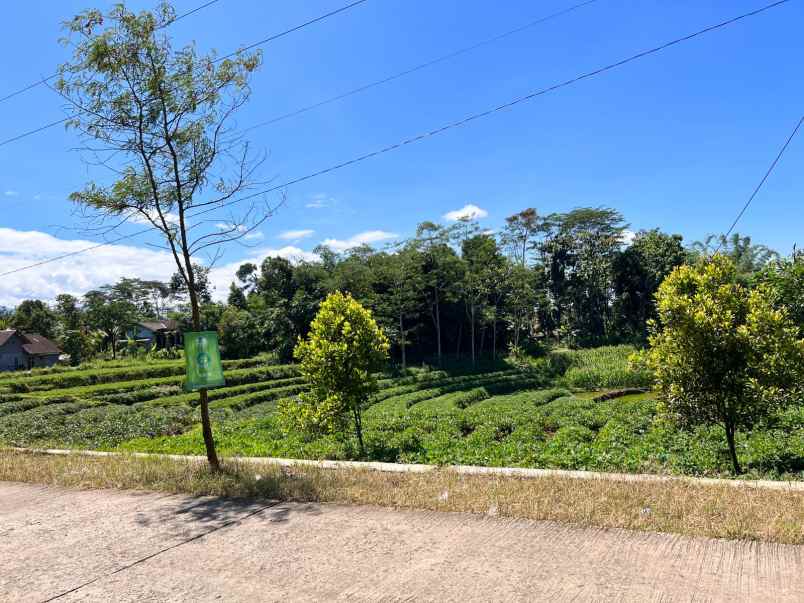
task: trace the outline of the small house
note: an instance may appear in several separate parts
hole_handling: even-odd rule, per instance
[[[9,370],[26,370],[34,368],[49,367],[56,364],[62,352],[56,344],[41,335],[25,333],[15,329],[0,330],[0,371]]]
[[[182,340],[178,322],[175,320],[156,320],[154,321],[143,321],[138,323],[130,330],[128,334],[130,338],[147,347],[152,347],[155,345],[157,349],[170,348],[181,345]]]

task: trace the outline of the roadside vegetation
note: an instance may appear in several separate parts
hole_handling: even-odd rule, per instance
[[[137,457],[95,458],[77,455],[54,456],[7,452],[0,456],[0,480],[28,482],[75,488],[116,488],[287,501],[379,505],[395,508],[475,513],[498,517],[570,522],[576,525],[666,532],[718,538],[744,539],[804,545],[804,492],[790,489],[773,489],[673,480],[658,482],[627,482],[604,480],[586,480],[556,477],[526,478],[460,475],[447,469],[420,474],[402,474],[350,469],[326,469],[296,466],[287,468],[224,460],[221,471],[213,472],[203,462]]]

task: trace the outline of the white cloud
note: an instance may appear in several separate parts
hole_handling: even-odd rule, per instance
[[[448,212],[442,216],[446,219],[451,221],[464,220],[468,219],[473,220],[484,218],[488,216],[488,212],[485,210],[473,204],[468,204],[461,208]]]
[[[314,208],[312,209],[324,208],[334,204],[335,200],[327,195],[323,193],[319,193],[312,196],[311,200],[307,203],[305,205],[306,208]]]
[[[119,278],[136,276],[144,279],[167,280],[176,269],[172,256],[166,252],[126,245],[108,245],[94,250],[19,272],[0,277],[0,305],[13,306],[25,299],[34,298],[52,301],[58,294],[69,293],[79,296],[92,289],[104,284],[116,282]],[[68,253],[79,251],[98,244],[94,241],[61,239],[40,231],[20,231],[8,228],[0,228],[0,272],[5,272]]]
[[[318,254],[303,250],[295,246],[286,246],[281,248],[263,248],[243,259],[213,268],[210,272],[210,281],[214,287],[213,298],[219,301],[224,301],[228,297],[229,287],[234,280],[237,269],[244,263],[250,262],[259,266],[266,257],[282,257],[292,262],[307,261],[315,261],[319,259]]]
[[[621,243],[626,246],[630,246],[633,242],[636,235],[635,231],[628,230],[624,230],[620,237]]]
[[[5,196],[10,197],[15,197],[19,195],[19,192],[14,190],[6,190],[4,193]]]
[[[13,307],[25,299],[40,299],[51,302],[62,292],[80,296],[94,288],[117,281],[123,277],[136,277],[148,280],[168,280],[176,270],[174,259],[168,252],[126,245],[108,245],[97,249],[19,272],[0,277],[0,306]],[[95,246],[98,242],[76,239],[61,239],[40,231],[21,231],[0,227],[0,272],[4,272],[62,255]],[[228,294],[229,284],[234,280],[237,267],[246,262],[260,263],[268,256],[283,257],[295,262],[300,260],[313,261],[319,259],[317,255],[294,246],[286,246],[278,249],[266,248],[254,250],[247,258],[212,268],[210,275],[214,299],[225,300]]]
[[[248,240],[258,240],[264,238],[264,234],[260,231],[250,230],[250,227],[244,224],[237,224],[221,222],[215,224],[215,227],[224,231],[233,231],[225,234],[228,235],[234,235],[235,232],[243,234],[243,239]]]
[[[128,222],[139,224],[147,225],[151,226],[152,224],[145,216],[138,212],[134,212],[130,214],[129,213]],[[163,214],[167,223],[170,225],[179,223],[179,217],[177,213],[171,212],[167,212]],[[148,215],[152,215],[154,220],[157,224],[161,223],[158,215],[155,211]]]
[[[328,247],[333,251],[340,252],[366,244],[374,243],[391,239],[399,236],[395,233],[379,230],[373,230],[357,234],[345,240],[333,239],[325,239],[321,244]]]
[[[297,240],[309,237],[313,235],[315,231],[311,229],[300,229],[298,230],[291,230],[285,231],[278,235],[278,238],[285,240]]]

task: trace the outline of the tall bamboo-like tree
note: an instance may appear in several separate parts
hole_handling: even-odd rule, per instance
[[[130,13],[121,3],[105,13],[89,9],[64,24],[73,53],[72,61],[62,66],[55,89],[68,102],[71,113],[68,125],[79,131],[86,143],[82,150],[90,156],[93,165],[110,169],[116,180],[110,185],[91,183],[71,197],[99,227],[116,228],[128,220],[149,225],[163,247],[171,254],[189,297],[193,328],[200,331],[201,325],[197,283],[198,253],[208,254],[210,264],[220,256],[222,244],[243,238],[269,216],[270,209],[253,201],[236,216],[232,209],[254,183],[251,177],[260,162],[252,159],[247,142],[230,126],[231,116],[250,98],[249,75],[260,65],[260,54],[239,53],[219,59],[213,54],[200,56],[192,45],[175,50],[164,30],[176,17],[171,5],[162,2],[153,12]],[[208,460],[215,470],[219,466],[210,424],[207,390],[200,390],[201,419]]]

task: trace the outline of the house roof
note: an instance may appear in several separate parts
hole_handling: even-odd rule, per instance
[[[38,334],[26,333],[14,329],[0,330],[0,347],[7,342],[16,334],[22,341],[22,348],[28,355],[44,355],[61,354],[62,352],[58,346],[48,339]]]
[[[60,354],[63,352],[55,343],[40,335],[34,334],[22,333],[21,336],[27,342],[22,345],[23,350],[30,355],[47,355]]]
[[[141,326],[149,330],[154,332],[159,331],[174,331],[178,330],[178,322],[175,320],[163,320],[159,321],[144,321],[137,323]]]

